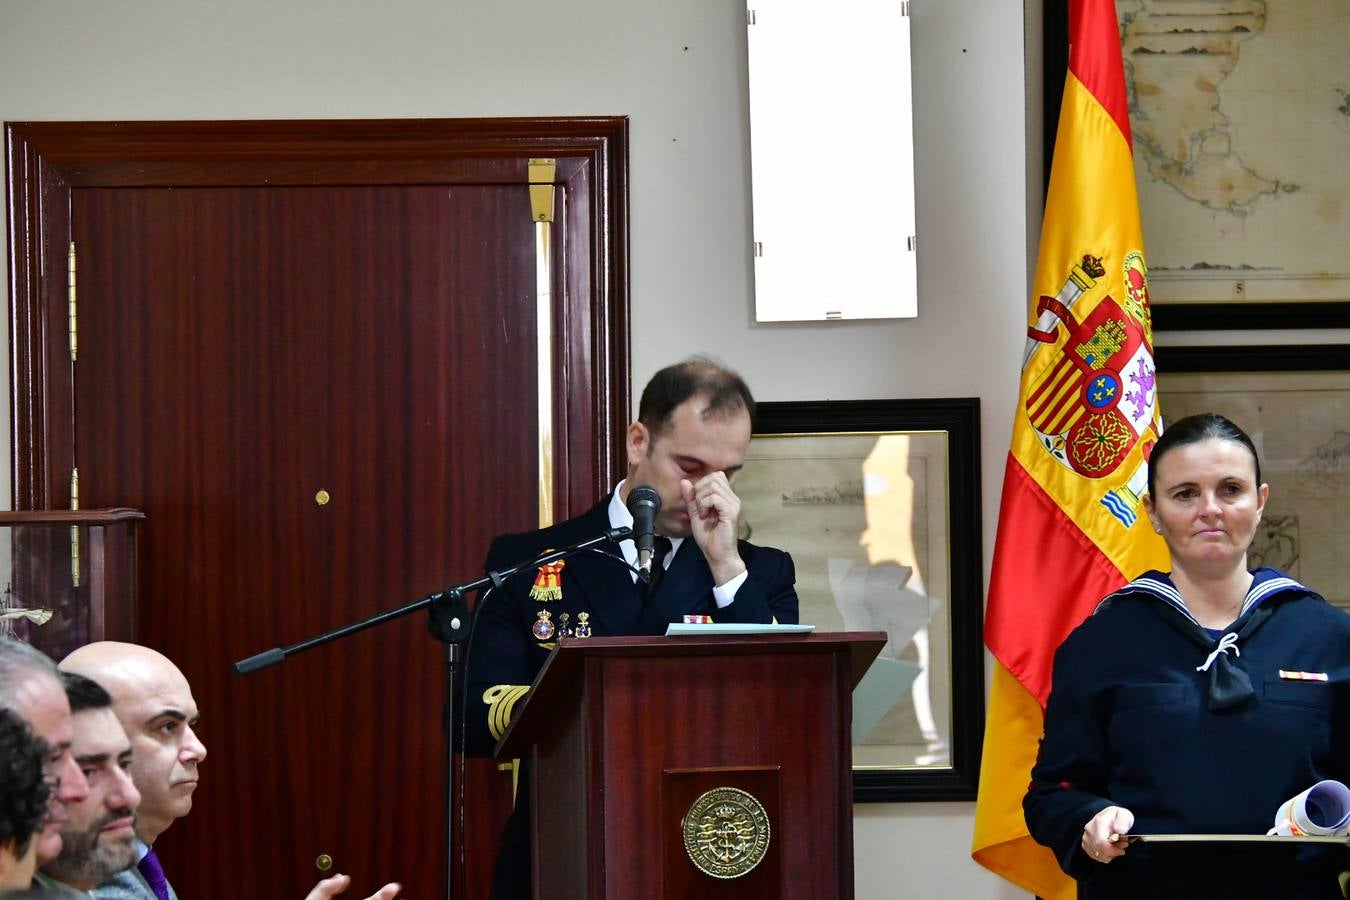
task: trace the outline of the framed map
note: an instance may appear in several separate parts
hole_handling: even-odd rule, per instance
[[[735,485],[742,502],[742,525],[749,539],[791,552],[796,568],[801,621],[826,631],[885,631],[889,640],[854,695],[853,755],[856,801],[967,799],[975,797],[983,726],[982,570],[977,399],[766,403],[757,406],[755,434]]]
[[[1139,199],[1158,328],[1343,327],[1350,323],[1350,167],[1344,165],[1350,148],[1350,7],[1342,0],[1305,0],[1279,4],[1266,0],[1120,0],[1115,4],[1120,23]],[[1046,0],[1047,117],[1057,117],[1065,60],[1062,0]]]
[[[1350,506],[1343,502],[1350,494],[1350,346],[1323,345],[1310,347],[1253,347],[1157,348],[1159,402],[1165,423],[1199,412],[1217,412],[1230,418],[1252,437],[1261,459],[1263,480],[1270,485],[1270,497],[1248,559],[1252,565],[1271,565],[1286,572],[1341,607],[1350,610]]]

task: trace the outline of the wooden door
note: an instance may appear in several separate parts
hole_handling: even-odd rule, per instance
[[[499,124],[535,146],[507,149],[485,123],[470,123],[467,137],[451,123],[243,123],[11,127],[11,158],[30,164],[24,186],[43,226],[27,246],[40,273],[70,240],[76,247],[77,355],[72,364],[58,324],[68,310],[67,278],[39,277],[33,290],[16,292],[15,358],[38,362],[16,381],[16,447],[15,500],[48,506],[68,501],[68,470],[77,465],[80,504],[133,506],[145,510],[138,639],[180,662],[202,707],[208,755],[194,813],[168,831],[158,846],[182,895],[303,897],[323,855],[365,887],[397,877],[409,896],[446,896],[448,754],[442,725],[447,668],[418,614],[240,678],[229,670],[233,660],[308,637],[477,575],[489,536],[538,524],[540,477],[564,462],[550,499],[561,517],[584,507],[613,478],[616,438],[610,426],[627,410],[621,242],[604,241],[606,223],[622,217],[612,166],[623,123],[573,147],[570,122]],[[553,227],[533,223],[524,174],[530,156],[561,158]],[[500,809],[472,829],[473,884],[482,889]],[[552,296],[542,354],[537,325],[540,272]],[[540,383],[550,389],[551,422],[538,418]],[[509,778],[486,790],[503,799]],[[552,265],[540,268],[540,238]]]

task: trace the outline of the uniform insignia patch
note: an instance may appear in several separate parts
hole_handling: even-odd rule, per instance
[[[548,641],[555,633],[555,627],[551,619],[551,614],[546,610],[540,609],[537,614],[539,619],[532,625],[532,632],[537,639],[541,641]]]
[[[483,693],[482,701],[488,706],[488,726],[493,740],[500,740],[510,721],[514,707],[518,700],[529,692],[530,685],[499,684],[493,686]]]
[[[1281,679],[1287,680],[1328,682],[1328,674],[1324,672],[1312,672],[1300,671],[1278,670],[1278,674]]]
[[[588,638],[592,634],[589,622],[589,613],[583,612],[578,614],[578,623],[575,629],[575,636],[578,638]]]
[[[565,561],[561,560],[538,567],[535,580],[529,592],[530,598],[540,602],[557,601],[562,599],[561,574],[565,566]]]

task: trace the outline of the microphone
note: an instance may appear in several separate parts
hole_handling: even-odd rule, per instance
[[[660,496],[654,488],[646,485],[639,485],[631,491],[627,500],[627,507],[634,519],[633,534],[638,553],[638,567],[642,580],[647,583],[650,579],[654,550],[654,537],[655,519],[660,510],[662,502]]]

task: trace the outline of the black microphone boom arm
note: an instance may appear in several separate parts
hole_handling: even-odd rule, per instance
[[[406,605],[371,616],[285,647],[270,649],[233,663],[236,674],[245,675],[282,661],[287,657],[316,647],[425,608],[431,608],[436,611],[434,634],[447,643],[461,643],[468,634],[469,615],[465,595],[489,586],[498,586],[521,571],[544,565],[589,549],[603,543],[628,539],[632,533],[631,527],[610,528],[599,535],[565,548],[553,550],[535,558],[512,566],[499,572],[489,572],[486,576],[439,590]]]

